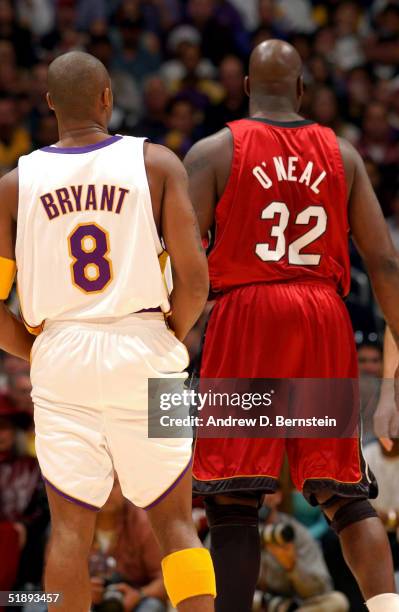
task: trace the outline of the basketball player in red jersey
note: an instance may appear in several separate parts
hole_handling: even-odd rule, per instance
[[[196,144],[184,160],[190,179],[190,191],[204,238],[215,222],[217,239],[208,259],[212,289],[219,294],[209,320],[202,357],[201,376],[207,378],[354,378],[358,375],[352,327],[342,298],[348,293],[350,281],[348,235],[350,231],[367,267],[377,298],[395,336],[399,339],[399,260],[394,250],[381,211],[360,156],[348,142],[337,138],[332,131],[298,115],[303,91],[301,58],[291,45],[273,39],[258,46],[251,55],[249,75],[245,84],[250,100],[250,119],[233,122],[220,132]],[[339,536],[346,559],[372,612],[383,610],[399,611],[390,551],[384,529],[367,498],[376,496],[376,483],[364,465],[357,439],[228,439],[224,440],[198,439],[193,472],[195,493],[205,495],[212,540],[212,553],[217,576],[217,612],[249,612],[259,569],[258,503],[263,493],[274,492],[284,454],[287,450],[293,482],[311,503],[320,505]],[[295,560],[285,559],[286,571],[295,579]]]

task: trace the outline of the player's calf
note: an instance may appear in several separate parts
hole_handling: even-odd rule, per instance
[[[91,592],[88,568],[88,557],[93,537],[96,513],[66,500],[51,488],[46,486],[50,506],[52,526],[50,542],[45,571],[45,587],[47,592],[60,592],[62,597],[61,602],[53,606],[49,604],[49,610],[55,610],[59,612],[88,612],[91,602]]]
[[[219,612],[230,612],[234,610],[246,612],[251,610],[255,590],[259,574],[260,562],[260,544],[258,524],[258,511],[259,499],[250,496],[240,498],[215,496],[215,498],[206,498],[206,508],[211,537],[211,552],[216,572],[218,596],[216,600],[215,609]]]
[[[339,536],[345,560],[353,573],[366,600],[366,604],[370,612],[381,612],[388,609],[392,612],[399,612],[399,597],[396,593],[393,565],[391,551],[384,527],[375,510],[368,500],[360,498],[342,498],[337,495],[327,494],[320,494],[317,498],[333,529]]]
[[[213,612],[216,593],[215,575],[211,558],[209,551],[203,548],[197,534],[192,520],[191,501],[191,471],[190,469],[171,493],[157,505],[147,511],[163,555],[162,568],[166,590],[173,605],[181,612]]]

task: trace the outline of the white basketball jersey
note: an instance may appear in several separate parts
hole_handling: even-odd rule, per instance
[[[16,249],[19,295],[24,319],[30,327],[39,327],[45,319],[93,319],[123,316],[146,309],[161,308],[165,313],[169,308],[168,296],[158,258],[162,250],[154,220],[143,154],[144,139],[114,136],[93,145],[69,148],[45,147],[19,159],[19,200]]]

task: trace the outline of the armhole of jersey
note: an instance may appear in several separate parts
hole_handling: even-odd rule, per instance
[[[145,142],[150,142],[149,138],[141,138],[141,156],[142,160],[144,181],[145,185],[144,187],[145,191],[146,211],[157,252],[158,256],[162,254],[164,250],[156,225],[153,211],[151,195],[148,178],[147,171],[145,163],[144,148]]]
[[[15,253],[17,265],[23,253],[22,244],[24,239],[23,236],[25,229],[26,217],[26,213],[22,202],[24,187],[26,167],[26,156],[19,157],[18,166],[18,200],[17,221],[16,226],[15,249]]]
[[[238,171],[240,164],[241,138],[238,138],[238,133],[233,129],[231,124],[226,124],[231,134],[232,138],[233,152],[230,170],[229,174],[223,193],[220,198],[216,206],[216,212],[223,204],[224,200],[227,200],[236,187],[238,176]]]
[[[234,195],[238,181],[239,171],[241,165],[241,161],[240,157],[242,145],[241,140],[237,131],[233,129],[231,124],[226,124],[232,135],[233,153],[229,177],[226,184],[224,191],[215,208],[215,230],[214,245],[210,253],[210,255],[214,253],[220,243],[223,235],[219,231],[219,225],[218,220],[221,214],[225,213],[224,208],[228,205],[230,209],[234,204]],[[223,227],[226,228],[226,223]]]
[[[328,128],[331,135],[333,145],[333,149],[335,153],[336,168],[337,168],[341,179],[341,183],[342,187],[343,195],[346,205],[347,217],[347,231],[351,230],[350,229],[349,222],[349,194],[348,187],[346,181],[346,176],[344,163],[341,152],[338,138],[334,131]]]

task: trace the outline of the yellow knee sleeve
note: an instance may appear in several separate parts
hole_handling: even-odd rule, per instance
[[[192,548],[175,552],[165,557],[162,561],[162,568],[165,586],[169,597],[174,607],[186,599],[193,597],[205,595],[216,596],[216,586],[214,570],[210,554],[208,550],[203,548]]]
[[[6,300],[9,296],[15,278],[16,270],[16,261],[7,258],[0,257],[0,300]]]

